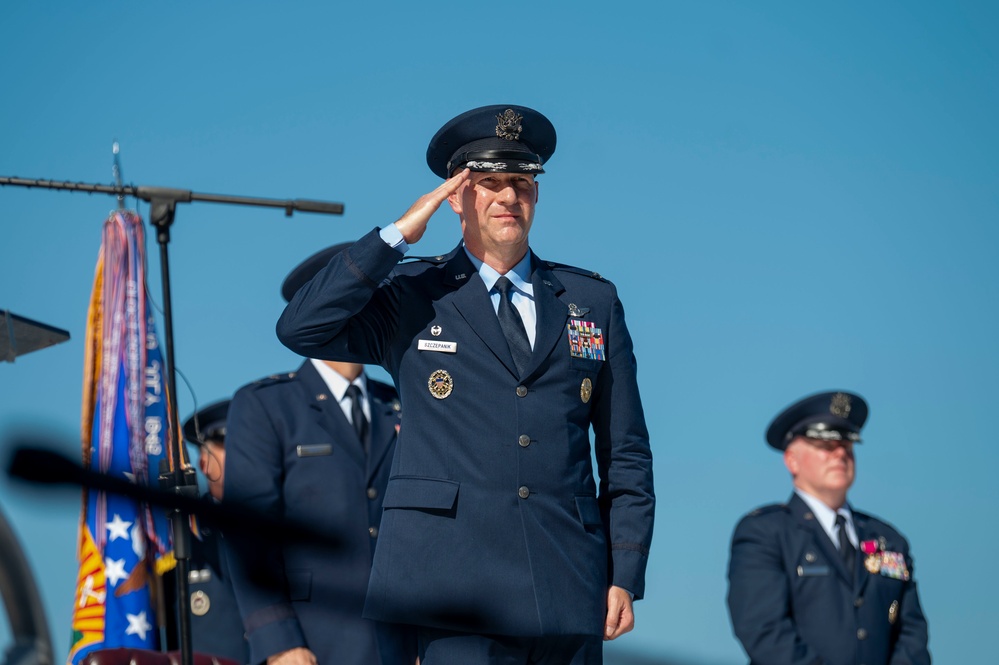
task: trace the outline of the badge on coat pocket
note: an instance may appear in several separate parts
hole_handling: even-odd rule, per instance
[[[299,445],[296,447],[297,457],[304,457],[327,456],[332,454],[333,452],[332,444],[311,444],[307,445]]]

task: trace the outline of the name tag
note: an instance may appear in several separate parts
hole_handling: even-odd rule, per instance
[[[331,455],[333,451],[331,444],[313,444],[311,445],[298,445],[296,449],[297,455],[299,457],[306,457]]]
[[[797,572],[799,577],[810,576],[820,576],[829,575],[830,571],[830,567],[827,565],[801,565],[797,567]]]
[[[425,351],[430,351],[450,353],[456,353],[456,349],[457,343],[455,342],[432,340],[418,340],[418,350]]]

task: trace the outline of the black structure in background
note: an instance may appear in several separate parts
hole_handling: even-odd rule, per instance
[[[287,217],[296,211],[332,214],[343,214],[343,203],[337,203],[299,199],[287,200],[198,193],[187,190],[163,187],[107,185],[0,176],[0,186],[10,186],[115,195],[120,203],[125,196],[132,196],[150,203],[149,221],[156,229],[160,253],[167,390],[175,398],[169,401],[169,417],[173,434],[170,445],[172,459],[176,461],[174,469],[159,476],[161,486],[183,497],[197,499],[196,475],[192,467],[181,468],[181,438],[176,396],[176,378],[168,248],[170,237],[169,230],[174,221],[177,204],[198,201],[228,204],[283,208]],[[176,562],[177,598],[188,598],[191,545],[188,513],[175,509],[171,517]],[[182,665],[193,665],[190,616],[186,603],[180,603],[179,631]]]
[[[0,362],[13,362],[17,356],[58,344],[70,338],[70,332],[14,314],[7,310],[0,310]]]

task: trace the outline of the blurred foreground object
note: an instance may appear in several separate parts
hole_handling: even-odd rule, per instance
[[[16,535],[10,527],[4,515],[0,511],[0,592],[10,624],[13,643],[0,663],[4,665],[53,665],[53,652],[44,610],[32,573]]]
[[[70,338],[70,332],[14,314],[7,310],[0,310],[0,361],[14,362],[16,357],[66,341]]]
[[[125,648],[92,650],[82,661],[81,665],[180,665],[181,660],[179,651],[162,652]],[[195,652],[193,656],[194,665],[243,665],[239,661],[207,654]]]

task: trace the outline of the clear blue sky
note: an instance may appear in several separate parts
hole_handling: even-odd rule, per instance
[[[987,1],[781,2],[621,2],[454,3],[133,3],[8,3],[0,13],[0,58],[5,64],[0,99],[0,174],[110,183],[112,140],[121,142],[125,182],[239,195],[343,201],[343,218],[204,204],[181,205],[171,245],[178,364],[203,403],[228,396],[239,385],[300,363],[273,336],[285,272],[317,249],[392,222],[415,198],[439,183],[423,162],[427,141],[445,120],[476,105],[511,102],[542,109],[559,131],[559,146],[542,181],[532,245],[542,257],[597,270],[619,285],[636,345],[643,396],[653,439],[659,507],[646,599],[637,604],[637,627],[614,650],[712,665],[745,662],[724,608],[729,537],[737,518],[755,506],[788,498],[791,486],[779,456],[764,445],[763,429],[778,409],[806,393],[835,387],[859,391],[872,403],[851,501],[897,525],[910,538],[936,662],[991,662],[999,591],[988,561],[999,550],[996,415],[999,398],[999,122],[999,6]],[[0,435],[17,425],[65,434],[67,452],[77,455],[84,325],[102,221],[115,203],[110,197],[0,187],[0,307],[71,331],[72,341],[0,366]],[[47,497],[2,478],[0,498],[38,573],[59,657],[68,649],[78,497],[73,491]],[[454,214],[441,210],[416,253],[435,254],[452,249],[460,235]],[[185,388],[178,397],[182,417],[194,407]],[[159,275],[154,244],[149,271]]]

